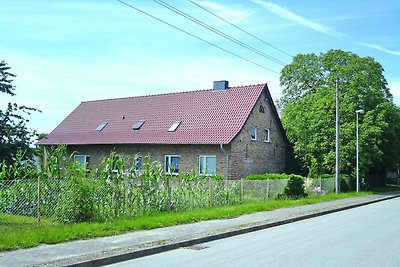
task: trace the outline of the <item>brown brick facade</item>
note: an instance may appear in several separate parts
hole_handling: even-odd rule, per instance
[[[273,104],[269,102],[267,94],[263,92],[257,102],[242,129],[229,145],[223,145],[223,150],[228,154],[229,170],[228,179],[239,179],[251,174],[272,173],[285,172],[286,152],[286,140],[275,115]],[[91,166],[95,166],[100,162],[101,158],[108,156],[112,150],[125,155],[132,156],[137,154],[143,156],[150,156],[152,160],[163,163],[165,155],[176,155],[180,156],[180,172],[199,171],[199,156],[203,155],[216,156],[217,166],[217,174],[225,176],[226,172],[226,157],[219,144],[211,145],[198,145],[194,144],[186,145],[133,144],[125,145],[72,145],[68,146],[68,152],[83,155],[90,155],[91,159]],[[257,127],[257,140],[251,140],[251,127]],[[266,128],[270,130],[270,142],[264,142]]]
[[[217,173],[221,175],[225,176],[225,156],[219,145],[157,145],[145,144],[141,145],[133,144],[128,144],[126,145],[90,145],[68,146],[68,153],[74,153],[78,155],[90,155],[91,161],[90,165],[95,166],[100,163],[101,159],[108,156],[113,151],[129,156],[135,157],[135,155],[146,156],[150,156],[151,160],[163,163],[165,155],[175,155],[180,156],[180,172],[184,172],[199,171],[199,156],[216,156],[217,164]]]
[[[273,111],[273,103],[270,103],[266,95],[263,92],[253,109],[244,126],[236,138],[231,142],[230,161],[230,178],[235,179],[245,177],[252,174],[273,173],[280,173],[285,171],[286,157],[286,138],[279,125]],[[251,127],[257,127],[257,141],[251,139]],[[270,130],[270,142],[264,142],[266,128]],[[259,111],[261,106],[264,112]]]

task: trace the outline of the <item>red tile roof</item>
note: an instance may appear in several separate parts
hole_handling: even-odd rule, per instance
[[[52,131],[46,138],[39,141],[38,145],[75,144],[126,144],[130,143],[165,144],[229,144],[242,128],[263,90],[267,90],[268,97],[270,95],[266,84],[248,86],[231,87],[226,90],[207,90],[138,97],[122,98],[83,102]],[[142,119],[146,121],[139,130],[132,130],[133,124]],[[175,121],[182,121],[174,132],[167,132]],[[103,122],[109,122],[100,132],[94,131]]]

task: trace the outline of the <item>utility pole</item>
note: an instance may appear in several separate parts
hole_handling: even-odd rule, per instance
[[[336,78],[336,168],[335,187],[335,192],[337,195],[340,191],[340,148],[339,129],[339,117],[340,119],[339,112],[339,93],[338,82],[338,78]]]

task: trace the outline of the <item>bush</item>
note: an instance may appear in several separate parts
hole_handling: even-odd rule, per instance
[[[285,189],[284,193],[288,198],[292,198],[296,199],[304,197],[308,196],[307,195],[305,191],[304,183],[304,179],[302,176],[296,175],[291,175],[289,179],[288,183]]]
[[[350,191],[350,189],[348,184],[346,180],[346,179],[341,177],[340,182],[340,192],[341,192],[345,193]]]

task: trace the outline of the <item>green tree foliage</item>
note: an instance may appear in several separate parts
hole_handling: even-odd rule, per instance
[[[30,115],[31,111],[38,111],[37,109],[25,106],[20,106],[15,103],[8,103],[7,107],[3,110],[0,110],[0,161],[9,164],[13,163],[16,159],[17,154],[19,150],[25,151],[23,154],[26,159],[31,159],[34,151],[30,146],[36,138],[36,131],[28,128],[26,124],[30,121],[25,118],[26,115]],[[10,68],[4,61],[0,61],[0,92],[13,96],[15,95],[15,87],[11,84],[15,75],[9,72]]]
[[[354,53],[337,50],[330,50],[319,55],[313,54],[297,55],[292,62],[282,70],[280,81],[283,91],[283,95],[279,102],[282,118],[282,122],[287,132],[288,139],[294,146],[294,155],[305,171],[311,167],[311,159],[315,158],[314,165],[318,165],[320,173],[334,173],[335,160],[335,84],[337,79],[340,90],[340,131],[341,153],[341,166],[342,172],[354,175],[356,151],[355,137],[356,125],[356,110],[365,109],[365,114],[359,116],[360,171],[362,175],[366,175],[378,166],[381,170],[395,166],[399,161],[399,153],[395,153],[400,149],[399,135],[400,131],[400,109],[393,104],[392,97],[383,74],[384,70],[380,64],[370,57],[360,57]]]

